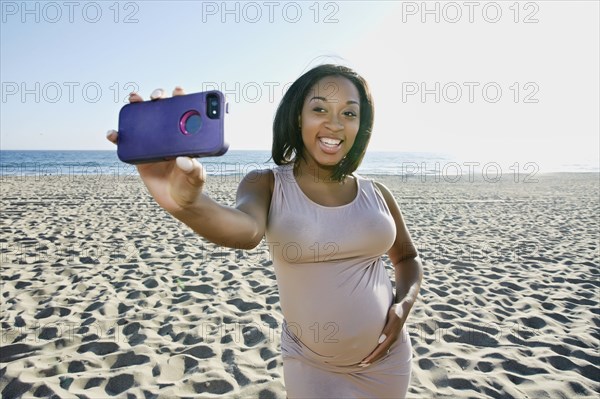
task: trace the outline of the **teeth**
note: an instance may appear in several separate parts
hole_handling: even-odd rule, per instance
[[[322,142],[327,145],[332,146],[336,146],[340,144],[341,142],[341,140],[334,139],[328,138],[320,138],[321,142]]]

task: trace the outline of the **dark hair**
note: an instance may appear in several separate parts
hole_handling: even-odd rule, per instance
[[[278,106],[273,125],[272,159],[278,166],[292,163],[303,157],[304,147],[299,120],[305,100],[311,88],[320,80],[325,77],[336,76],[343,77],[351,81],[359,91],[360,109],[360,122],[358,132],[354,143],[347,155],[336,165],[332,178],[334,180],[341,181],[357,169],[363,158],[371,136],[374,116],[374,109],[370,91],[366,81],[352,69],[342,65],[324,64],[316,67],[303,74],[289,87]]]

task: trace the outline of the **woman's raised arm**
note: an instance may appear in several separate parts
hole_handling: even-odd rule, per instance
[[[271,170],[255,171],[250,173],[243,179],[238,188],[236,207],[225,206],[216,202],[203,193],[206,176],[205,170],[199,162],[194,159],[186,157],[179,157],[174,160],[147,163],[135,165],[139,174],[149,192],[158,204],[169,213],[187,225],[200,235],[212,242],[226,247],[247,249],[255,247],[260,241],[264,234],[273,183],[273,176]],[[107,133],[108,141],[118,144],[118,132],[112,130]],[[152,93],[151,99],[158,102],[162,98],[165,92],[159,89]],[[129,98],[131,103],[143,101],[139,95],[132,93]],[[173,96],[185,94],[178,86],[173,92]]]

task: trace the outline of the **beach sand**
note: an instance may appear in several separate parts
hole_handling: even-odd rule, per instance
[[[285,398],[280,351],[281,316],[274,272],[266,244],[249,251],[225,249],[206,242],[157,206],[137,176],[61,176],[1,177],[1,313],[0,392],[3,398],[25,397],[138,398],[208,397]],[[407,323],[413,346],[413,374],[408,398],[556,398],[595,397],[600,392],[599,229],[599,174],[540,174],[527,183],[507,176],[494,183],[482,180],[450,182],[445,179],[387,176],[375,178],[388,186],[396,197],[424,262],[425,274],[420,296]],[[233,205],[239,176],[209,178],[207,193],[221,203]]]

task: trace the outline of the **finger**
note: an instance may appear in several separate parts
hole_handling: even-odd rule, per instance
[[[118,140],[118,133],[116,130],[110,129],[112,130],[108,130],[106,134],[107,139],[113,143],[113,144],[117,144]]]
[[[129,96],[129,102],[132,103],[139,102],[143,102],[143,100],[141,96],[135,92],[131,92]]]
[[[387,354],[387,352],[391,346],[391,341],[388,337],[383,343],[378,345],[372,353],[360,363],[360,367],[365,367],[376,361],[382,357]]]
[[[205,182],[206,178],[206,171],[200,163],[194,159],[187,157],[176,157],[176,164],[186,175],[188,182],[195,186],[201,185]]]
[[[390,344],[386,342],[388,338],[388,334],[382,333],[378,341],[378,346],[372,351],[370,355],[365,358],[361,363],[362,364],[369,364],[378,359],[378,355],[384,351],[387,351],[387,346],[390,346]],[[386,324],[386,328],[388,327]],[[385,327],[384,330],[385,332]]]
[[[366,366],[384,356],[390,348],[394,342],[393,333],[394,320],[388,316],[388,320],[378,340],[378,346],[360,363],[361,367],[366,367]],[[391,311],[395,308],[392,306]]]
[[[193,168],[194,168],[193,161],[191,158],[187,157],[177,157],[176,159],[176,163],[179,168],[187,174],[188,173],[192,172]]]
[[[395,304],[394,309],[395,314],[397,315],[399,319],[403,319],[404,317],[405,311],[402,305],[403,304],[397,303],[399,304]]]
[[[380,338],[379,339],[378,344],[382,344],[387,338],[387,335],[385,334],[381,334]]]
[[[150,99],[154,101],[160,99],[165,98],[166,93],[164,92],[166,91],[161,88],[158,88],[153,91],[150,96]]]
[[[179,86],[176,86],[172,93],[172,96],[176,96],[185,95],[185,93],[183,89]]]

